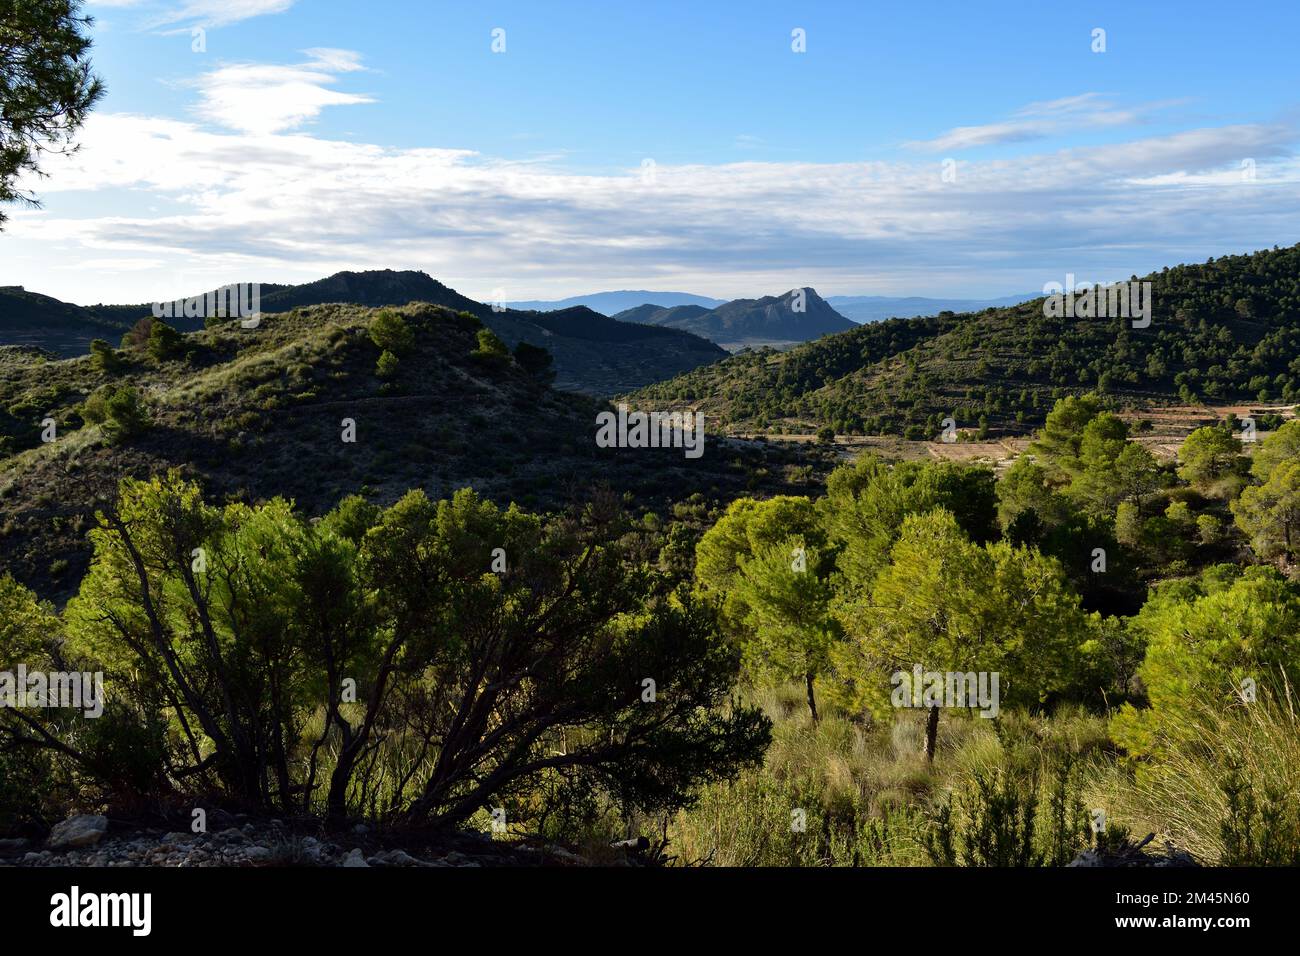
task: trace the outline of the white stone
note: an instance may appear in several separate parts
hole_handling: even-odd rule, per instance
[[[102,815],[81,814],[70,818],[56,825],[51,832],[47,845],[53,849],[71,848],[89,846],[98,842],[106,833],[108,826],[108,819]]]

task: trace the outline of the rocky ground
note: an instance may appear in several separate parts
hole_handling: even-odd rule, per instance
[[[104,815],[81,814],[57,824],[44,841],[25,838],[0,839],[0,866],[31,867],[407,867],[580,866],[605,865],[638,866],[662,864],[667,860],[643,837],[614,844],[600,860],[591,860],[559,846],[497,841],[485,834],[470,832],[437,835],[377,830],[361,823],[344,832],[325,833],[276,820],[258,820],[217,810],[208,814],[211,832],[170,831],[111,821]],[[1154,833],[1143,840],[1104,850],[1088,849],[1070,863],[1071,867],[1197,867],[1191,855],[1166,843],[1160,851],[1151,846]]]
[[[1156,834],[1151,833],[1138,843],[1128,842],[1121,846],[1105,849],[1088,849],[1079,854],[1068,866],[1073,867],[1161,867],[1187,868],[1201,865],[1188,853],[1166,841],[1161,849],[1157,849],[1152,845]]]
[[[396,835],[380,833],[362,824],[344,833],[308,833],[278,820],[254,821],[240,815],[210,814],[211,832],[199,833],[139,827],[110,821],[103,815],[80,815],[56,825],[45,842],[22,838],[0,840],[0,866],[37,867],[244,867],[248,866],[391,867],[571,866],[588,864],[587,860],[557,846],[506,845],[479,834],[462,833],[430,839],[407,838],[399,848]]]

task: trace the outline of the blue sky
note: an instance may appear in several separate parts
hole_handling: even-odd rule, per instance
[[[0,241],[0,279],[80,302],[162,299],[230,280],[303,281],[343,268],[420,268],[475,298],[549,298],[613,288],[679,289],[721,297],[765,295],[808,284],[825,294],[988,296],[1032,291],[1051,281],[1116,279],[1183,261],[1295,242],[1300,210],[1300,87],[1293,47],[1300,7],[1280,0],[1239,8],[1219,3],[460,3],[318,0],[108,0],[93,3],[96,68],[109,86],[74,158],[48,162],[49,177],[31,184],[45,207],[16,211]]]

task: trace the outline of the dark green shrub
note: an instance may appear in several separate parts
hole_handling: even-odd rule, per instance
[[[384,352],[390,353],[394,356],[398,356],[410,350],[414,343],[414,334],[404,319],[392,310],[382,310],[371,320],[370,337],[373,343]]]
[[[399,365],[399,361],[393,352],[385,350],[380,356],[376,365],[376,372],[377,376],[383,379],[391,379],[395,377],[397,373]]]
[[[477,336],[478,347],[469,353],[475,360],[492,363],[500,363],[509,359],[509,351],[505,343],[496,333],[489,329],[483,328],[478,331]]]
[[[165,361],[180,355],[184,341],[183,336],[170,326],[159,320],[154,320],[150,326],[148,340],[148,352],[158,361]]]
[[[86,400],[81,409],[82,416],[88,423],[100,425],[111,442],[116,443],[143,431],[149,424],[148,414],[139,393],[134,387],[124,384],[119,386],[107,385],[97,390]]]
[[[105,341],[101,339],[94,339],[90,344],[90,352],[92,359],[92,364],[99,370],[105,374],[112,375],[120,371],[123,363],[115,350]]]

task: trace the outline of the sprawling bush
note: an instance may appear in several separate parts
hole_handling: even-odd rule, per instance
[[[536,793],[597,796],[621,806],[664,812],[688,804],[696,786],[761,759],[770,725],[760,712],[728,701],[740,661],[720,639],[712,609],[670,589],[617,509],[594,504],[583,512],[546,520],[513,507],[504,511],[466,491],[436,504],[415,491],[382,512],[352,498],[317,524],[306,521],[284,500],[217,507],[204,501],[197,486],[173,475],[123,482],[119,501],[99,515],[91,570],[63,616],[61,651],[104,672],[112,720],[74,719],[56,726],[29,726],[21,745],[47,752],[106,789],[139,794],[221,797],[253,809],[455,824],[486,806],[505,807],[512,821],[537,814]],[[44,621],[4,635],[4,652],[21,657],[56,621],[36,605],[10,599]]]

